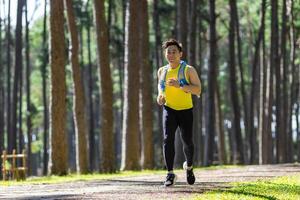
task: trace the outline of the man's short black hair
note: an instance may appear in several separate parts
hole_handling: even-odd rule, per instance
[[[162,47],[164,50],[168,48],[168,47],[173,45],[177,46],[178,49],[180,53],[181,51],[182,53],[182,44],[180,43],[176,40],[172,38],[170,39],[169,39],[164,42],[163,43]]]

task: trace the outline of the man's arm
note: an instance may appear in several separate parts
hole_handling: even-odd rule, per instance
[[[194,67],[190,66],[189,65],[187,72],[188,78],[190,83],[188,84],[190,85],[185,85],[180,88],[183,90],[183,91],[191,93],[195,95],[200,96],[201,92],[201,83],[198,75],[197,72]]]
[[[159,105],[163,105],[165,103],[165,99],[163,95],[163,91],[161,91],[160,82],[160,78],[162,70],[162,66],[161,68],[159,68],[157,73],[158,81],[158,91],[157,102]]]

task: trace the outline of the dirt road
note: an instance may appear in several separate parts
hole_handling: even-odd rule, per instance
[[[209,190],[219,188],[227,188],[229,183],[233,182],[250,181],[260,179],[265,179],[294,174],[300,174],[300,164],[285,164],[281,165],[266,165],[260,166],[256,165],[234,168],[210,170],[195,170],[196,182],[193,186],[187,185],[184,171],[177,173],[178,177],[176,185],[170,188],[166,188],[162,186],[165,176],[163,175],[139,176],[105,180],[93,181],[81,181],[58,184],[45,184],[10,186],[1,186],[0,193],[0,199],[106,199],[120,200],[143,199],[189,199],[196,194],[202,193]]]

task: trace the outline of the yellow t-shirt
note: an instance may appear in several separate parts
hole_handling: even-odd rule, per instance
[[[187,93],[182,90],[182,89],[174,87],[175,86],[168,86],[166,83],[165,87],[165,101],[166,99],[165,105],[175,110],[183,110],[193,108],[192,97],[191,93]],[[180,66],[180,64],[177,68],[173,69],[170,66],[168,69],[166,76],[166,82],[169,78],[173,78],[178,79],[178,73]],[[186,74],[186,73],[188,66],[185,69],[185,76]],[[187,80],[188,82],[189,84],[189,80]]]

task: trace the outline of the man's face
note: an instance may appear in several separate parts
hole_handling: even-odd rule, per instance
[[[168,47],[165,51],[165,56],[168,62],[171,64],[171,63],[175,63],[180,62],[180,60],[182,56],[182,52],[180,52],[176,45],[172,45]]]

